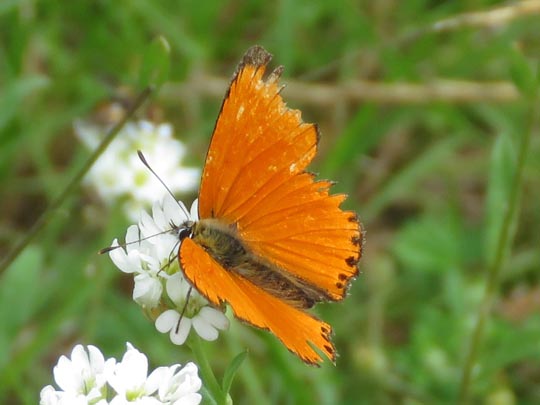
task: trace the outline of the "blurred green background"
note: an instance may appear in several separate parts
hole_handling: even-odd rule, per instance
[[[171,46],[170,79],[137,117],[154,116],[174,124],[178,138],[189,147],[189,164],[201,167],[226,85],[244,51],[253,44],[261,44],[274,55],[273,65],[285,65],[283,96],[290,107],[302,109],[305,121],[319,123],[322,133],[320,152],[311,168],[322,177],[338,181],[333,190],[350,194],[345,206],[358,212],[367,232],[360,274],[344,303],[317,306],[316,312],[334,326],[338,365],[325,364],[319,369],[305,366],[271,336],[233,321],[231,330],[206,346],[218,378],[236,353],[250,350],[230,393],[236,403],[406,404],[459,403],[464,390],[474,403],[507,404],[540,404],[540,152],[540,138],[532,129],[534,70],[540,55],[540,2],[392,0],[370,1],[150,1],[146,0],[57,2],[49,0],[3,0],[0,4],[0,254],[3,258],[65,186],[90,154],[73,135],[73,120],[92,117],[98,107],[114,99],[132,100],[141,89],[141,63],[155,37],[162,34]],[[119,272],[108,258],[95,253],[125,232],[128,222],[118,209],[105,207],[88,188],[80,188],[10,267],[0,273],[0,404],[37,403],[42,386],[53,383],[52,368],[61,354],[69,354],[76,343],[98,345],[107,357],[122,355],[127,340],[149,356],[153,367],[192,360],[189,350],[171,345],[167,335],[158,334],[131,298],[132,278]],[[473,355],[469,355],[481,306],[487,316]],[[471,370],[469,384],[462,383],[464,370]],[[189,201],[195,196],[178,196]]]

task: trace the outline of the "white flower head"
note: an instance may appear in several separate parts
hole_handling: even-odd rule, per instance
[[[151,309],[157,306],[162,293],[163,287],[159,275],[161,264],[156,257],[155,250],[156,245],[151,244],[146,240],[142,240],[140,234],[139,229],[135,224],[128,228],[126,235],[126,244],[125,249],[119,248],[110,251],[109,255],[114,264],[123,272],[135,274],[135,287],[133,293],[133,299],[143,307]],[[112,246],[118,246],[117,240],[114,240]]]
[[[168,367],[159,367],[148,375],[148,360],[146,356],[127,342],[127,350],[120,362],[112,358],[105,361],[100,351],[93,346],[87,346],[87,353],[80,344],[73,349],[71,359],[62,356],[54,369],[55,381],[62,390],[56,390],[51,384],[42,389],[40,395],[40,405],[125,405],[129,404],[148,405],[195,405],[199,404],[202,398],[198,392],[203,384],[198,376],[198,370],[195,364],[189,363],[183,368],[178,364]],[[112,398],[109,403],[108,398]]]
[[[202,386],[202,382],[198,375],[198,370],[196,365],[190,362],[177,372],[180,366],[170,366],[162,376],[162,381],[158,391],[159,399],[165,402],[173,404],[194,405],[198,404],[202,398],[198,392]]]
[[[150,206],[152,202],[168,193],[138,158],[137,150],[142,150],[147,160],[166,183],[172,192],[187,192],[195,190],[198,184],[201,172],[195,168],[181,166],[181,162],[186,154],[186,148],[181,142],[173,137],[173,128],[169,123],[157,124],[143,120],[138,122],[128,122],[105,151],[95,163],[85,179],[86,183],[92,185],[96,190],[98,195],[107,203],[112,203],[123,198],[124,210],[129,218],[136,220],[139,212],[144,208]],[[103,128],[83,122],[77,121],[74,126],[77,137],[90,149],[95,149],[109,128]]]
[[[178,261],[178,254],[180,243],[179,233],[198,220],[198,204],[196,199],[188,212],[184,204],[176,201],[167,194],[160,203],[154,203],[151,215],[143,211],[139,223],[128,228],[125,248],[118,248],[110,251],[111,260],[122,272],[135,274],[134,300],[145,309],[159,309],[149,314],[155,319],[155,327],[162,333],[170,333],[171,342],[180,346],[185,342],[192,329],[205,340],[213,341],[217,339],[219,330],[226,330],[229,325],[228,319],[221,311],[210,306],[207,300],[191,287],[181,272]],[[118,242],[114,239],[112,247],[118,246]]]
[[[105,361],[104,357],[97,347],[89,345],[86,349],[81,345],[76,345],[72,351],[71,358],[62,355],[53,370],[55,382],[62,391],[55,391],[52,386],[48,386],[43,389],[41,393],[41,403],[46,404],[65,404],[72,403],[74,404],[91,402],[96,404],[106,391],[105,385],[108,377],[112,371],[115,363],[115,359],[109,359]]]
[[[116,364],[114,369],[109,378],[108,382],[117,394],[118,402],[121,398],[129,400],[139,399],[152,396],[156,392],[159,387],[159,374],[163,374],[163,368],[159,368],[155,370],[148,376],[148,361],[146,355],[137,350],[129,343],[127,343],[127,350],[121,361]]]

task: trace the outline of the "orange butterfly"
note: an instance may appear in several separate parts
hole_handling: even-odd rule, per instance
[[[308,364],[317,364],[323,361],[315,348],[323,352],[330,360],[335,361],[336,352],[331,339],[331,326],[305,311],[321,301],[340,301],[345,297],[349,283],[358,273],[357,264],[362,252],[362,230],[355,213],[339,209],[346,195],[329,195],[330,181],[314,181],[314,175],[304,171],[317,152],[318,130],[314,124],[302,123],[300,111],[288,109],[282,99],[277,82],[284,68],[278,67],[265,78],[264,74],[271,55],[260,46],[254,46],[246,52],[232,79],[215,126],[202,177],[199,199],[199,221],[190,224],[179,233],[182,241],[179,253],[180,265],[187,280],[214,305],[229,304],[237,318],[259,328],[270,331],[292,352]]]

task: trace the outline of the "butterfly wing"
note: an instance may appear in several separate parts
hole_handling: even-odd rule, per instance
[[[302,122],[299,111],[288,109],[282,99],[277,81],[282,70],[278,67],[264,80],[265,67],[272,56],[262,48],[255,46],[248,50],[234,75],[216,124],[203,173],[199,198],[199,214],[201,218],[214,217],[236,226],[242,239],[256,254],[269,260],[281,268],[324,291],[326,297],[331,300],[340,300],[345,296],[348,283],[358,274],[357,263],[361,254],[362,231],[354,213],[341,210],[339,206],[346,196],[329,194],[330,181],[316,181],[305,169],[317,152],[318,132],[315,125]]]
[[[244,244],[256,254],[320,292],[321,300],[341,300],[345,295],[348,284],[358,271],[356,265],[361,253],[361,230],[355,214],[338,208],[346,196],[329,194],[330,181],[314,181],[314,176],[304,171],[317,152],[318,133],[316,125],[301,122],[300,111],[288,109],[280,96],[280,88],[277,83],[282,70],[278,68],[263,79],[265,68],[271,57],[263,48],[255,46],[247,51],[233,78],[219,115],[206,159],[199,197],[199,218],[215,218],[225,224],[232,224]],[[180,260],[186,278],[212,303],[228,302],[236,316],[257,327],[271,331],[293,352],[309,364],[319,363],[322,358],[311,348],[310,343],[334,360],[335,350],[330,340],[331,326],[280,299],[278,293],[271,294],[235,273],[224,269],[200,246],[190,239],[185,239],[180,249]]]
[[[304,362],[315,365],[322,361],[321,356],[307,343],[310,342],[321,350],[333,361],[335,360],[335,351],[330,339],[331,329],[329,325],[300,310],[286,304],[282,301],[254,285],[244,278],[233,272],[227,271],[223,268],[201,247],[192,240],[187,238],[182,243],[180,250],[181,263],[184,274],[209,301],[218,306],[223,302],[228,302],[234,312],[236,317],[254,326],[268,330],[278,337],[286,347],[301,358]]]

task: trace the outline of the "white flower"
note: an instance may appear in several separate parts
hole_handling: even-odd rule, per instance
[[[198,370],[196,364],[189,362],[178,372],[179,365],[172,366],[168,368],[162,377],[162,381],[158,391],[158,396],[162,401],[176,405],[194,405],[199,404],[202,398],[198,392],[202,386],[202,382],[198,376]]]
[[[56,384],[60,387],[61,391],[54,391],[53,386],[48,386],[43,389],[41,393],[41,403],[46,404],[50,404],[87,403],[88,401],[97,402],[103,395],[107,378],[115,363],[114,359],[105,360],[99,349],[94,346],[88,346],[86,351],[82,345],[76,345],[72,351],[70,359],[65,356],[61,356],[53,371]]]
[[[136,349],[129,343],[127,343],[127,350],[123,357],[121,362],[117,363],[112,373],[109,377],[108,382],[117,394],[116,402],[120,403],[123,399],[131,401],[149,398],[158,390],[161,381],[166,372],[166,367],[160,367],[155,370],[148,377],[148,362],[147,357]],[[154,397],[151,401],[155,401]]]
[[[138,226],[133,225],[127,229],[125,249],[117,248],[110,252],[111,259],[122,272],[135,274],[134,300],[145,308],[155,308],[162,304],[170,308],[164,308],[155,321],[156,328],[163,333],[169,332],[171,341],[175,344],[182,345],[186,340],[192,327],[199,336],[208,341],[217,339],[219,330],[226,330],[229,325],[228,319],[221,311],[209,306],[208,301],[195,290],[190,288],[181,271],[177,260],[180,242],[178,233],[181,229],[198,220],[198,201],[194,201],[189,212],[183,203],[176,201],[167,194],[160,203],[154,203],[151,216],[143,211]],[[111,246],[119,246],[116,238]],[[166,287],[166,296],[163,291],[164,283]]]
[[[163,289],[162,281],[167,278],[169,273],[179,270],[177,260],[179,244],[177,229],[184,223],[193,219],[182,202],[175,201],[168,193],[160,203],[154,203],[152,211],[153,217],[143,211],[138,225],[133,225],[128,228],[125,239],[125,248],[118,248],[110,251],[109,255],[114,264],[123,272],[135,274],[135,285],[132,298],[144,308],[152,309],[157,306],[162,295]],[[191,212],[197,209],[196,200],[192,206]],[[118,242],[115,238],[111,247],[118,246]]]
[[[176,309],[171,309],[164,312],[157,318],[155,324],[157,329],[162,333],[170,332],[170,338],[173,343],[181,346],[187,338],[192,327],[201,338],[210,341],[216,340],[218,336],[218,330],[226,330],[229,326],[229,320],[222,312],[212,307],[208,306],[208,302],[198,293],[194,290],[189,288],[189,285],[180,272],[176,273],[169,278],[166,283],[166,288],[168,296],[176,305]]]
[[[40,405],[134,405],[198,405],[202,398],[198,392],[203,384],[198,376],[198,370],[195,364],[189,363],[183,368],[178,364],[168,367],[159,367],[148,375],[148,361],[146,356],[127,342],[127,350],[121,361],[117,363],[114,357],[105,361],[100,351],[93,346],[88,346],[88,353],[79,345],[73,349],[71,360],[63,356],[59,359],[58,365],[54,368],[55,380],[62,390],[58,391],[51,385],[44,387],[40,394]],[[107,396],[113,399],[109,403]],[[95,391],[98,384],[100,389]],[[85,387],[84,383],[90,384]]]
[[[129,218],[136,219],[140,210],[148,206],[154,201],[168,193],[140,161],[137,154],[137,150],[142,150],[151,166],[160,176],[173,192],[187,192],[195,189],[199,181],[200,171],[195,168],[182,167],[181,162],[186,153],[186,148],[181,142],[173,137],[173,130],[170,124],[155,124],[145,120],[137,122],[128,122],[96,162],[85,179],[86,182],[94,187],[101,198],[107,203],[112,203],[121,198],[127,198],[124,202],[124,210]],[[76,135],[89,149],[95,149],[108,129],[77,121],[74,126]]]
[[[122,271],[126,273],[135,273],[135,285],[133,293],[133,299],[142,306],[150,309],[156,307],[162,294],[163,287],[158,274],[161,269],[161,264],[157,259],[155,250],[157,246],[150,243],[146,240],[141,240],[139,229],[135,224],[128,228],[126,235],[126,249],[118,248],[110,251],[109,255],[114,264]],[[115,239],[112,246],[118,246],[118,241]]]

